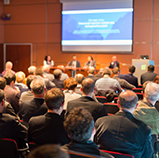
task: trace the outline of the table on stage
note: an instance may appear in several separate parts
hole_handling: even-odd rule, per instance
[[[79,73],[84,75],[84,77],[88,76],[88,71],[87,73],[88,69],[89,68],[77,68],[65,67],[65,69],[64,73],[67,73],[69,77],[74,77],[74,75]],[[53,73],[54,70],[58,68],[56,67],[51,67],[50,69],[50,73]],[[95,72],[95,74],[100,70],[98,69],[96,69]]]

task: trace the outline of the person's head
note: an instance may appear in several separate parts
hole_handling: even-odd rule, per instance
[[[153,82],[149,82],[146,86],[145,91],[145,96],[144,96],[148,101],[152,103],[153,101],[154,103],[158,100],[159,96],[159,85]]]
[[[82,83],[82,90],[85,95],[92,95],[93,91],[94,93],[95,84],[94,80],[90,78],[87,78],[83,80]]]
[[[55,78],[56,79],[60,79],[61,75],[62,75],[62,71],[59,69],[55,69],[53,72],[53,74]]]
[[[84,75],[82,74],[76,74],[74,78],[76,79],[77,83],[78,84],[82,84],[82,82],[84,79]]]
[[[114,75],[118,75],[119,73],[119,68],[118,67],[114,67],[112,71]]]
[[[58,64],[57,69],[60,69],[63,73],[65,70],[65,69],[64,65],[59,65]]]
[[[127,91],[120,93],[118,101],[119,100],[119,102],[118,102],[120,107],[120,109],[125,110],[129,110],[127,111],[133,112],[133,111],[137,105],[138,99],[137,95],[132,91],[128,90]]]
[[[104,69],[103,73],[103,77],[105,75],[109,75],[110,77],[111,73],[111,70],[109,68],[105,68],[107,69]]]
[[[11,70],[13,66],[13,63],[11,61],[7,61],[5,67],[6,70]]]
[[[158,75],[154,78],[153,82],[159,84],[159,75]]]
[[[131,65],[129,68],[129,72],[133,74],[135,72],[136,68],[134,65]]]
[[[35,70],[34,74],[36,75],[43,76],[43,71],[41,67],[37,67]]]
[[[37,78],[35,75],[29,75],[27,78],[27,82],[26,82],[29,89],[31,89],[30,85],[33,80]]]
[[[35,95],[40,95],[44,93],[45,88],[45,84],[44,80],[40,78],[37,78],[33,80],[30,85],[31,89],[31,90],[34,94]]]
[[[61,151],[60,145],[54,144],[46,144],[48,145],[43,145],[39,147],[38,147],[32,151],[28,154],[27,158],[68,158],[70,157],[69,154],[68,154],[62,150]]]
[[[51,56],[47,55],[46,57],[45,55],[45,61],[50,61],[51,60]]]
[[[49,72],[50,70],[50,66],[48,65],[44,65],[42,69],[44,73],[45,72]]]
[[[103,74],[104,68],[100,68],[99,73],[99,74]]]
[[[0,89],[0,113],[2,113],[4,108],[4,97],[5,99],[4,91]]]
[[[34,66],[30,66],[28,69],[28,73],[32,75],[33,75],[36,69],[36,67]]]
[[[88,61],[93,61],[93,57],[92,56],[88,56]]]
[[[71,78],[65,79],[65,80],[63,84],[64,84],[64,89],[73,90],[75,89],[77,85],[77,80],[76,82],[75,78],[69,77]]]
[[[115,56],[112,57],[112,62],[115,62],[117,59],[117,57]]]
[[[4,76],[4,77],[6,80],[6,84],[9,85],[13,86],[14,88],[14,84],[16,80],[16,77],[13,71],[12,70],[8,70],[8,72],[7,70]]]
[[[93,67],[89,67],[89,71],[88,69],[89,74],[90,74],[94,75],[95,71],[95,68]]]
[[[76,141],[79,142],[87,141],[91,138],[94,126],[94,121],[92,115],[86,109],[82,107],[77,107],[79,108],[73,108],[70,112],[66,118],[66,120],[64,122],[64,126],[66,131],[71,138],[71,139]]]
[[[16,82],[19,83],[24,83],[25,77],[25,73],[21,71],[20,71],[16,73]]]
[[[149,73],[150,72],[154,72],[155,67],[153,65],[149,65],[148,68]]]
[[[3,89],[5,88],[6,84],[6,79],[4,77],[0,77],[0,89],[4,90]]]
[[[58,88],[53,88],[51,89],[46,92],[45,99],[46,104],[49,110],[50,109],[52,111],[61,109],[60,113],[61,112],[62,112],[64,101],[64,95],[62,91]]]
[[[146,86],[146,85],[151,81],[148,81],[144,82],[144,83],[142,87],[142,91],[144,94]]]
[[[78,59],[77,58],[76,55],[73,55],[73,59],[74,61]]]

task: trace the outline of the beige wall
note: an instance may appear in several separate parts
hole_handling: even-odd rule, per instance
[[[61,38],[61,5],[58,0],[11,0],[9,5],[4,5],[4,14],[11,14],[11,21],[5,21],[4,38],[5,43],[33,43],[33,52],[32,56],[33,60],[33,64],[38,66],[42,65],[44,57],[47,54],[51,55],[56,64],[62,64],[66,65],[68,61],[70,61],[72,57],[72,53],[62,53],[60,44]],[[148,54],[155,61],[156,67],[156,72],[159,73],[159,51],[158,53],[159,47],[159,0],[134,0],[134,31],[133,35],[134,37],[133,54],[116,54],[118,59],[122,63],[128,64],[125,67],[123,64],[121,72],[126,73],[128,67],[132,59],[140,58],[140,54]],[[110,61],[113,54],[91,54],[98,63],[99,61],[101,67],[105,67]],[[79,54],[73,53],[76,54],[78,59],[83,66],[86,61],[88,54]],[[0,34],[3,33],[3,23],[0,19]],[[2,0],[0,0],[0,12],[2,15],[3,5]],[[0,43],[3,43],[3,36],[0,36]],[[152,21],[152,17],[154,17],[153,24]],[[154,4],[154,11],[153,8],[153,2]]]

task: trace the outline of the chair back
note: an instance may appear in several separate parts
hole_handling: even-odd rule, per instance
[[[133,88],[132,90],[136,93],[141,93],[142,92],[142,88]]]
[[[106,103],[107,101],[106,97],[104,96],[95,96],[98,101],[102,103]]]
[[[114,114],[119,111],[119,107],[118,107],[117,103],[104,103],[104,105],[109,116],[109,114]]]
[[[117,103],[118,99],[118,97],[115,97],[114,99],[114,103]]]

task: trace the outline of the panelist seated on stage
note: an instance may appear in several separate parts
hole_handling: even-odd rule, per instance
[[[96,68],[96,62],[94,61],[92,56],[88,56],[88,60],[85,64],[84,68],[92,67]]]
[[[119,61],[118,63],[117,58],[118,57],[114,56],[112,58],[111,64],[110,62],[109,68],[110,68],[114,69],[112,68],[117,67],[119,68]]]
[[[47,56],[45,56],[45,58],[43,62],[43,65],[47,65],[54,66],[54,62],[55,61],[51,60],[51,56],[49,55]]]
[[[73,60],[70,62],[69,62],[68,66],[75,68],[80,68],[81,66],[79,61],[77,61],[77,59],[76,55],[73,55]]]

